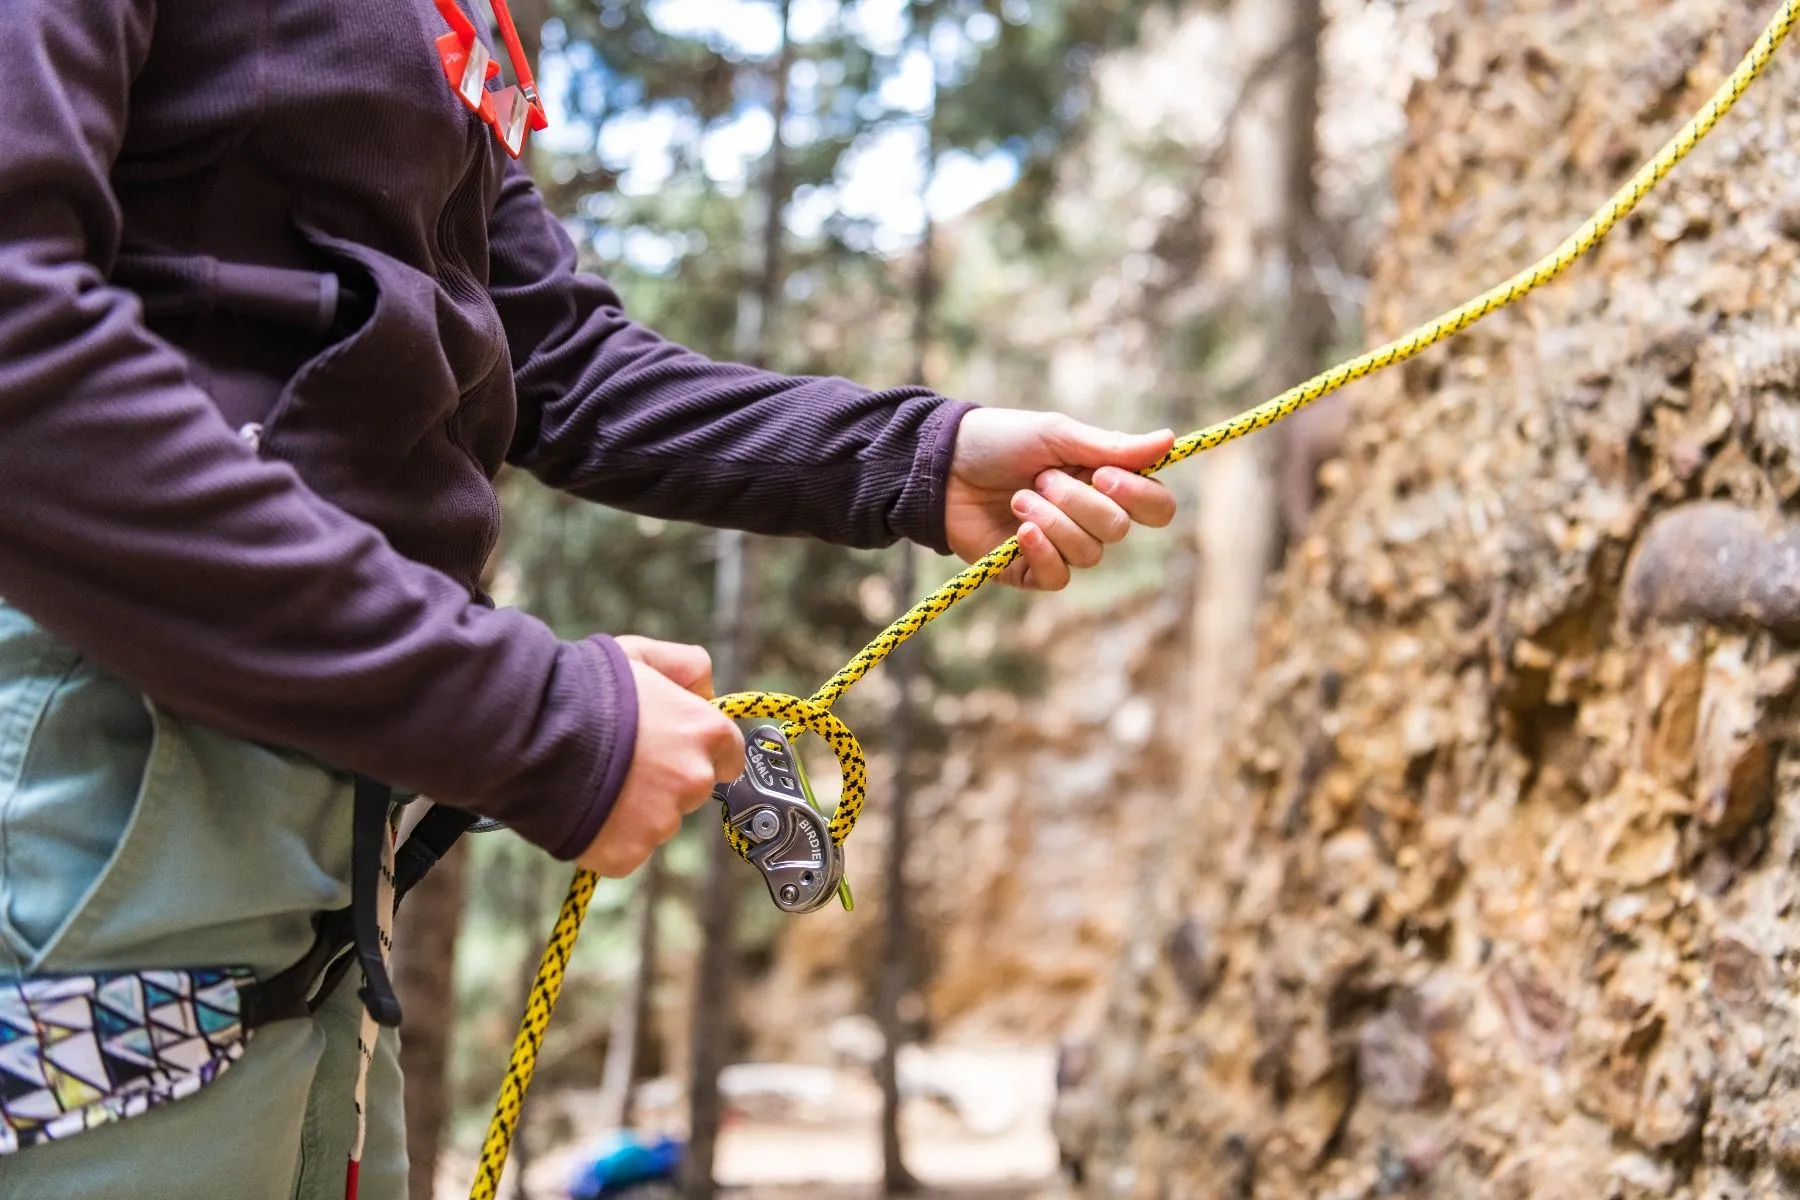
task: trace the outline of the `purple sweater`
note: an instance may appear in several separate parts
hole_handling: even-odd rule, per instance
[[[573,858],[600,829],[630,762],[637,720],[629,668],[610,637],[565,644],[529,615],[486,606],[476,584],[500,524],[492,478],[506,461],[579,496],[645,514],[872,547],[906,537],[943,550],[943,486],[962,406],[920,388],[872,392],[838,379],[797,379],[707,360],[630,321],[605,281],[576,272],[573,245],[493,137],[452,95],[431,41],[443,28],[430,0],[5,0],[6,94],[0,105],[0,595],[171,710],[235,735],[292,748],[505,821],[556,855]]]

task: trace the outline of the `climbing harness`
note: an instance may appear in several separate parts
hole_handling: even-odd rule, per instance
[[[1382,346],[1332,368],[1239,415],[1179,438],[1169,453],[1143,473],[1147,475],[1272,424],[1352,382],[1409,359],[1555,279],[1596,246],[1709,133],[1763,71],[1795,23],[1800,0],[1786,0],[1728,79],[1668,143],[1592,216],[1550,254],[1483,294]],[[807,700],[757,691],[719,697],[714,703],[730,717],[780,717],[791,735],[801,726],[822,734],[836,753],[844,772],[843,798],[828,828],[833,847],[840,849],[862,807],[866,785],[862,750],[854,737],[828,710],[847,690],[919,630],[999,575],[1020,556],[1019,544],[1014,537],[966,568],[891,623]],[[470,1200],[494,1199],[548,1022],[597,876],[578,869],[541,960],[482,1151]],[[726,792],[725,836],[774,883],[743,826],[742,813],[755,820],[755,809],[743,808],[742,780]]]
[[[449,806],[433,806],[396,850],[399,807],[390,788],[360,776],[354,787],[351,905],[316,917],[314,945],[301,960],[265,980],[239,965],[53,975],[0,983],[0,1156],[138,1115],[200,1090],[225,1074],[257,1030],[274,1022],[313,1016],[355,963],[364,974],[358,1069],[354,1093],[356,1132],[346,1172],[346,1199],[355,1200],[364,1129],[367,1080],[379,1027],[399,1025],[400,1008],[386,969],[396,905],[476,818]]]

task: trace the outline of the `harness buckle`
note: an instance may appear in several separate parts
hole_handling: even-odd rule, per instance
[[[778,725],[763,725],[752,730],[746,738],[746,769],[734,783],[715,787],[715,795],[725,807],[727,822],[750,843],[749,861],[760,871],[777,908],[793,915],[822,909],[836,892],[844,871],[842,851],[830,838],[828,818],[820,812],[796,752]]]

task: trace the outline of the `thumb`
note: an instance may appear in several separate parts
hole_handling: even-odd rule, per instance
[[[1047,446],[1065,465],[1090,469],[1110,466],[1135,471],[1151,466],[1167,454],[1174,442],[1174,433],[1167,429],[1150,433],[1132,434],[1102,429],[1071,419],[1057,421],[1046,436]]]

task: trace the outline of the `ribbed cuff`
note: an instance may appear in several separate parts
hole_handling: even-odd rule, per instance
[[[970,402],[946,399],[927,416],[921,425],[911,473],[893,516],[895,532],[940,554],[951,554],[945,527],[947,484],[962,418],[979,406]]]
[[[595,782],[586,795],[569,797],[569,803],[580,815],[560,844],[547,848],[556,857],[565,861],[574,860],[591,845],[610,815],[634,757],[638,717],[637,697],[629,660],[614,638],[595,634],[575,644],[600,677],[599,692],[613,697],[610,714],[600,707],[609,727],[607,741],[600,748]]]

